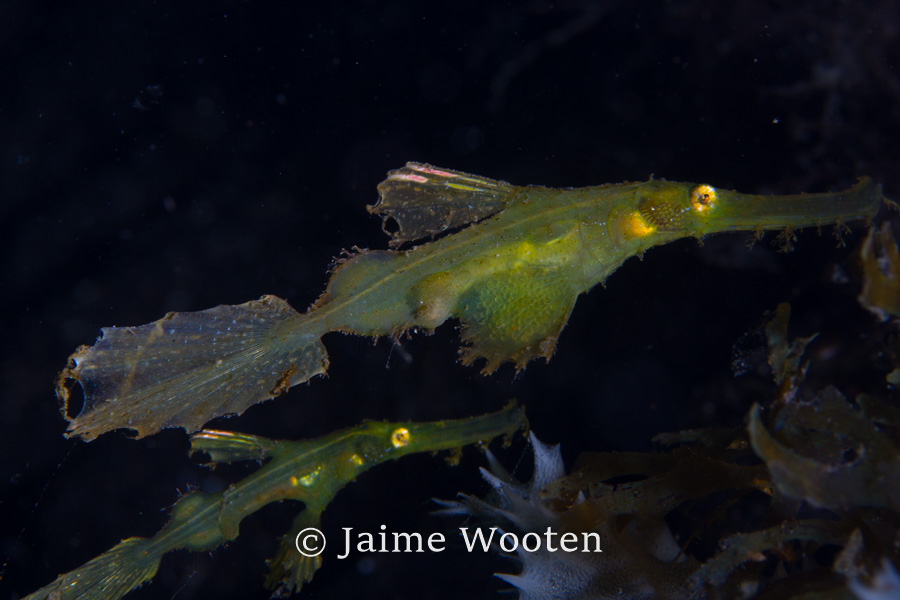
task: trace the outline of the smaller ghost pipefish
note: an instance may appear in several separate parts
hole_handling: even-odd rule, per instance
[[[791,245],[793,228],[834,224],[874,217],[881,201],[881,188],[866,177],[844,192],[787,196],[746,195],[705,185],[656,180],[571,189],[522,186],[411,162],[379,184],[380,201],[368,210],[383,217],[395,251],[367,250],[340,260],[322,296],[302,315],[281,299],[268,295],[256,301],[197,312],[171,313],[160,320],[140,327],[107,327],[94,345],[78,348],[61,374],[57,389],[69,426],[67,434],[90,440],[117,427],[135,429],[139,438],[170,426],[195,431],[217,415],[236,414],[327,371],[328,355],[320,338],[329,331],[369,336],[396,336],[413,329],[432,330],[453,317],[462,325],[461,362],[468,364],[484,359],[483,372],[490,373],[506,361],[521,369],[533,358],[550,358],[578,296],[604,281],[627,259],[675,239],[736,230],[783,230],[784,247]],[[73,419],[67,412],[70,389],[77,382],[84,391],[83,409]],[[446,234],[428,243],[422,238]]]
[[[452,449],[513,434],[527,425],[521,407],[511,404],[499,412],[464,419],[419,423],[369,422],[308,441],[278,441],[250,435],[204,430],[191,437],[191,452],[205,452],[215,464],[246,460],[267,461],[260,469],[222,492],[209,494],[196,492],[184,496],[174,505],[169,522],[152,538],[131,537],[75,570],[59,576],[54,582],[28,596],[25,600],[115,600],[153,578],[163,555],[172,550],[210,551],[238,537],[241,520],[270,503],[283,500],[303,501],[304,508],[280,543],[275,558],[269,561],[270,571],[265,584],[280,597],[297,591],[312,578],[322,561],[321,555],[305,556],[295,546],[297,535],[307,528],[318,528],[321,515],[334,496],[348,483],[372,467],[409,454]]]

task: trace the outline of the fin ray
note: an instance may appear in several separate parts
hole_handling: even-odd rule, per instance
[[[302,318],[286,301],[273,296],[264,296],[258,300],[239,305],[222,305],[205,311],[172,313],[153,323],[136,327],[111,327],[102,329],[102,336],[92,347],[82,346],[70,358],[68,367],[60,374],[57,389],[63,415],[69,422],[67,436],[79,436],[88,441],[112,429],[127,428],[136,430],[139,438],[169,427],[181,427],[191,432],[199,430],[209,419],[228,414],[239,414],[252,405],[282,394],[292,386],[324,373],[328,363],[326,351],[317,335],[288,332],[284,325]],[[71,382],[80,384],[84,394],[84,407],[74,419],[68,415]]]
[[[24,600],[52,600],[62,598],[76,600],[117,600],[152,579],[158,570],[161,554],[149,552],[149,539],[134,537],[127,539],[73,571],[60,575],[56,580],[27,596]]]
[[[503,210],[515,187],[505,182],[424,164],[410,162],[400,169],[390,171],[386,180],[378,185],[380,199],[375,205],[367,207],[370,213],[379,215],[384,219],[383,229],[392,239],[390,243],[393,247],[487,218]],[[398,230],[392,232],[387,229],[390,218],[397,222]]]

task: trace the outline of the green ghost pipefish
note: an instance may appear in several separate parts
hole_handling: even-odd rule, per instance
[[[28,596],[26,600],[52,599],[115,600],[153,578],[163,555],[172,550],[210,551],[238,537],[241,520],[270,503],[283,500],[301,500],[305,506],[281,541],[266,581],[268,588],[279,588],[277,598],[298,590],[311,579],[321,564],[321,556],[304,556],[296,546],[300,532],[312,527],[318,529],[321,515],[333,497],[348,483],[373,466],[414,453],[452,449],[504,435],[509,436],[527,425],[522,409],[511,404],[499,412],[464,419],[419,423],[369,422],[315,439],[303,441],[279,441],[243,434],[204,430],[191,437],[191,452],[205,452],[215,464],[245,460],[268,461],[262,468],[224,491],[210,494],[195,492],[182,497],[173,507],[169,522],[152,538],[130,537],[73,571],[59,576],[54,582]]]
[[[70,422],[67,434],[89,440],[116,428],[135,429],[139,438],[170,426],[195,431],[216,416],[235,414],[326,371],[329,361],[320,337],[334,331],[365,336],[395,336],[412,329],[432,330],[453,317],[462,324],[461,362],[468,364],[485,358],[484,373],[492,373],[502,362],[513,362],[519,370],[535,357],[550,358],[577,298],[611,275],[625,260],[661,243],[724,231],[781,229],[785,247],[789,246],[795,228],[836,224],[839,232],[846,221],[873,218],[881,201],[881,188],[865,176],[850,190],[834,193],[775,196],[749,195],[702,185],[655,180],[572,189],[521,186],[411,162],[379,184],[380,201],[368,210],[383,217],[394,251],[361,251],[339,262],[322,296],[302,315],[281,299],[269,295],[241,305],[221,306],[200,312],[170,313],[158,321],[140,327],[107,327],[93,347],[82,346],[73,354],[57,385],[63,413]],[[80,383],[84,394],[83,409],[74,419],[67,414],[71,382]],[[404,244],[467,226],[433,241],[400,249]]]

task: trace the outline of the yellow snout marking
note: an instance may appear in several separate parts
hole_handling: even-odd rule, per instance
[[[629,211],[621,207],[616,207],[610,213],[607,226],[610,237],[615,244],[620,244],[629,240],[638,238],[642,238],[652,234],[656,231],[656,227],[650,224],[636,211]]]

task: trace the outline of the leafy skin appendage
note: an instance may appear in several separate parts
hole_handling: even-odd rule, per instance
[[[882,321],[900,317],[900,249],[894,238],[890,222],[886,220],[880,229],[872,228],[863,244],[860,254],[864,277],[864,286],[859,298],[860,303]]]
[[[844,192],[787,196],[753,196],[703,185],[655,180],[563,190],[532,186],[526,187],[411,162],[379,184],[380,201],[368,210],[396,223],[392,247],[468,225],[460,231],[399,251],[363,251],[340,262],[318,302],[302,315],[282,300],[268,295],[255,302],[190,313],[172,313],[148,326],[106,328],[94,346],[78,348],[60,377],[58,391],[69,426],[67,434],[89,440],[116,428],[130,428],[141,438],[169,426],[195,431],[214,417],[237,413],[325,372],[329,361],[320,336],[332,331],[368,336],[397,336],[413,328],[432,330],[453,317],[462,324],[461,362],[469,364],[484,360],[483,373],[490,373],[507,361],[522,369],[534,358],[550,359],[578,296],[603,281],[628,259],[662,243],[724,231],[789,230],[873,218],[881,202],[881,189],[866,177]],[[69,404],[71,387],[78,383],[84,392],[84,409],[72,419]]]

